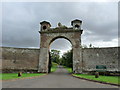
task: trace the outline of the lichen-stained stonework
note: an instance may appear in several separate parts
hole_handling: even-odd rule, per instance
[[[40,56],[39,58],[40,49],[21,48],[4,47],[2,47],[1,49],[0,47],[1,58],[0,56],[0,61],[2,65],[0,67],[0,71],[7,73],[14,72],[22,71],[23,72],[37,72],[39,68],[38,67],[40,64],[37,63],[41,60],[39,60]],[[82,51],[82,64],[81,62],[79,65],[82,66],[82,70],[83,72],[86,71],[84,72],[88,71],[87,72],[91,71],[95,71],[96,67],[96,65],[105,65],[107,69],[107,71],[114,72],[120,72],[118,64],[119,62],[118,51],[119,47],[110,47],[106,48],[83,48]],[[80,60],[79,58],[81,58],[81,57],[78,58],[78,60]],[[46,64],[42,64],[40,65],[45,65]],[[44,56],[44,52],[42,53]],[[41,50],[44,51],[45,51],[46,50]],[[81,50],[81,49],[77,49],[80,50]],[[40,66],[42,67],[44,66]]]
[[[118,64],[119,61],[118,52],[119,47],[109,47],[107,48],[86,48],[82,49],[82,53],[83,65],[84,63],[83,67],[83,71],[95,71],[96,69],[96,65],[102,65],[106,66],[107,70],[107,71],[112,72],[110,71],[116,72],[120,72]]]
[[[72,45],[73,53],[73,72],[76,73],[82,73],[82,64],[80,63],[82,63],[81,59],[82,61],[81,56],[81,35],[83,30],[81,30],[77,25],[77,28],[71,27],[69,28],[65,26],[63,26],[59,23],[58,27],[59,26],[60,27],[52,28],[46,26],[52,26],[50,25],[44,26],[47,24],[49,24],[51,24],[47,22],[47,23],[46,22],[45,20],[43,23],[42,21],[41,27],[47,27],[45,28],[41,28],[40,35],[41,33],[40,46],[40,54],[39,63],[39,67],[38,71],[41,72],[43,72],[48,73],[49,57],[49,49],[50,45],[55,39],[60,38],[64,38],[70,41]]]
[[[0,66],[0,70],[2,69],[2,72],[6,72],[4,73],[10,72],[8,73],[12,72],[16,72],[19,71],[28,72],[26,71],[30,72],[34,72],[33,71],[37,72],[38,68],[39,54],[39,49],[22,48],[20,48],[6,47],[2,47],[1,49],[0,47],[0,52],[2,53],[2,57],[0,57],[0,63],[2,60],[2,68]]]

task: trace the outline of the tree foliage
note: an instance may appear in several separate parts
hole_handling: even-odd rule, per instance
[[[56,50],[51,50],[50,55],[50,60],[53,62],[58,63],[56,64],[61,65],[72,68],[73,64],[72,66],[73,61],[72,58],[73,58],[73,54],[72,50],[68,51],[62,55],[61,59],[60,56],[60,51]]]
[[[51,58],[50,58],[52,62],[54,62],[58,64],[61,63],[59,61],[60,55],[60,51],[56,50],[51,50],[50,55]]]
[[[72,63],[73,59],[72,61],[73,55],[73,54],[72,50],[69,51],[63,54],[61,59],[60,60],[60,64],[67,67],[71,67],[72,69],[72,65],[73,61]]]

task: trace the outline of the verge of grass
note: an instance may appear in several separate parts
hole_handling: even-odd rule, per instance
[[[72,68],[67,67],[63,67],[67,69],[69,73],[72,73]]]
[[[95,78],[95,75],[81,74],[74,74],[72,75],[78,77],[92,80],[99,81],[107,83],[118,84],[120,85],[119,81],[120,77],[118,76],[101,76],[100,74],[99,78]]]
[[[22,76],[20,77],[19,78],[17,73],[0,73],[0,77],[3,77],[1,78],[0,79],[4,80],[17,79],[21,78],[30,77],[38,76],[45,75],[44,73],[22,73]]]
[[[2,80],[2,73],[0,73],[0,80]]]
[[[51,72],[55,72],[57,68],[58,64],[57,64],[53,62],[52,63]]]

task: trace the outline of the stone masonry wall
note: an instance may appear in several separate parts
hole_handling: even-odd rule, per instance
[[[4,48],[0,49],[2,53],[2,58],[0,58],[1,59],[0,61],[2,61],[2,65],[3,73],[5,70],[5,73],[8,69],[8,71],[11,70],[36,70],[38,69],[39,55],[39,49],[35,49],[21,48],[17,48],[3,47]]]
[[[4,72],[6,72],[6,70],[35,70],[37,71],[38,70],[39,60],[39,51],[41,50],[37,49],[20,48],[16,48],[2,47],[4,48],[0,48],[0,53],[2,53],[2,57],[0,57],[0,63],[2,63],[2,68],[0,65],[0,69],[3,69]],[[82,49],[82,53],[83,69],[84,71],[88,71],[95,70],[96,69],[96,65],[104,65],[106,66],[108,71],[118,71],[118,49],[117,47],[114,47],[110,48],[86,48]]]
[[[96,69],[96,65],[105,65],[106,66],[108,71],[118,71],[118,48],[117,47],[114,47],[110,48],[85,48],[87,49],[84,48],[82,52],[84,53],[82,53],[83,55],[82,54],[83,60],[83,64],[84,68],[82,68],[86,71],[96,70],[94,69]]]

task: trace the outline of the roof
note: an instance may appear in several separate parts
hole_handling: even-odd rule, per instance
[[[74,22],[78,22],[82,23],[82,21],[78,19],[74,19],[76,20],[71,21],[71,24],[72,26]]]
[[[50,25],[51,27],[51,24],[50,23],[46,21],[43,21],[39,23],[41,24],[45,23]]]

